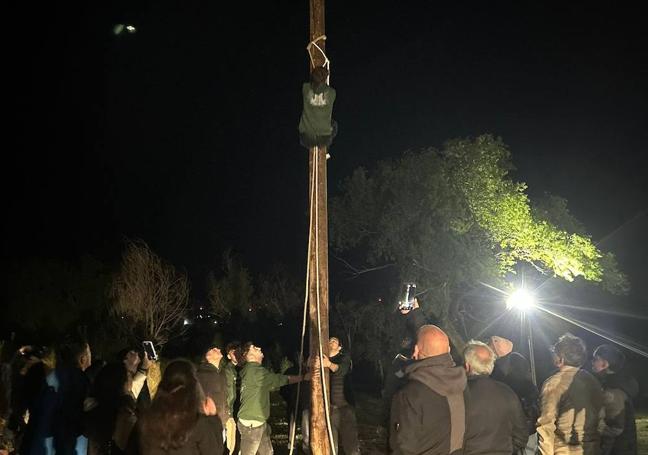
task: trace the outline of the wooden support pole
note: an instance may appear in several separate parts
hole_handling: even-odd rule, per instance
[[[328,287],[328,236],[326,147],[319,147],[316,152],[312,147],[309,152],[310,179],[309,186],[311,192],[314,187],[315,195],[310,194],[311,207],[310,208],[313,218],[310,235],[310,248],[309,267],[311,271],[308,286],[309,291],[310,351],[311,356],[319,355],[320,346],[324,354],[328,356],[329,320],[328,311],[329,296]],[[327,429],[323,389],[323,383],[328,392],[329,376],[326,370],[323,381],[319,370],[312,372],[311,387],[311,421],[310,446],[312,455],[329,455],[331,451]],[[310,0],[310,41],[325,34],[324,0]],[[314,66],[323,66],[325,59],[318,50],[314,48],[312,54]],[[325,42],[321,39],[317,44],[324,51]],[[313,186],[314,177],[318,185]],[[319,303],[319,324],[318,321],[318,301]],[[316,165],[316,173],[312,172]]]

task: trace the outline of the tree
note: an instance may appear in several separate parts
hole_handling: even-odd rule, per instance
[[[128,241],[122,257],[121,270],[113,280],[112,291],[111,312],[131,331],[137,334],[140,338],[154,341],[156,345],[163,346],[173,337],[180,336],[183,332],[183,323],[187,312],[190,287],[186,274],[177,271],[173,265],[163,260],[154,253],[144,241]]]
[[[619,274],[618,270],[610,269],[604,270],[600,260],[603,254],[588,236],[563,230],[548,221],[534,217],[526,191],[526,184],[513,181],[507,176],[512,167],[510,152],[500,139],[485,135],[473,140],[455,140],[447,143],[443,152],[453,187],[462,195],[469,214],[469,221],[476,223],[492,243],[492,248],[496,251],[501,272],[511,272],[519,261],[529,263],[542,273],[549,274],[571,281],[578,277],[595,282],[603,282],[604,274]],[[612,288],[612,292],[621,292],[625,290]]]
[[[208,298],[212,311],[217,318],[227,320],[231,319],[234,316],[243,316],[254,311],[253,302],[254,289],[250,272],[234,254],[229,249],[223,254],[222,263],[222,274],[218,279],[213,271],[208,273],[207,280],[207,292]]]
[[[356,300],[336,300],[332,306],[332,327],[339,327],[344,333],[344,338],[341,338],[341,342],[346,349],[351,352],[352,358],[358,360],[366,360],[374,366],[381,380],[385,377],[384,365],[390,361],[392,348],[400,344],[404,330],[404,323],[403,318],[396,314],[396,310],[393,306],[387,305],[381,300],[362,301]],[[334,331],[333,335],[340,332]]]
[[[394,264],[400,280],[415,280],[425,295],[425,310],[433,312],[443,323],[455,343],[460,347],[462,337],[456,327],[460,319],[460,303],[483,282],[505,288],[505,275],[515,273],[518,263],[530,264],[541,273],[555,276],[571,281],[578,277],[605,285],[615,292],[623,292],[625,278],[611,261],[585,235],[561,230],[549,221],[533,214],[526,192],[526,184],[512,181],[508,173],[513,169],[510,152],[501,140],[485,135],[472,140],[466,139],[449,141],[442,150],[427,149],[417,153],[406,152],[400,159],[381,161],[372,172],[359,168],[343,183],[341,195],[332,201],[331,229],[333,246],[337,251],[363,258],[369,269],[388,263]]]
[[[281,322],[289,318],[296,318],[300,317],[303,310],[304,292],[304,285],[297,280],[281,265],[276,264],[272,267],[269,273],[260,275],[258,279],[258,292],[255,299],[262,307],[267,316],[277,321]]]

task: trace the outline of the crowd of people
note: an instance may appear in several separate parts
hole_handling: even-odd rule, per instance
[[[298,384],[310,380],[312,370],[327,369],[330,375],[328,391],[330,433],[335,454],[360,455],[355,403],[350,385],[351,359],[338,338],[329,339],[329,355],[304,361],[305,367],[277,373],[265,366],[263,350],[252,342],[208,345],[197,363],[182,358],[165,364],[160,379],[151,373],[160,368],[139,346],[121,351],[114,362],[92,362],[92,350],[86,341],[69,342],[55,351],[28,346],[18,349],[11,359],[5,358],[0,370],[0,449],[3,454],[40,455],[110,455],[114,454],[171,455],[272,455],[270,392],[283,388],[293,428],[301,427],[302,451],[309,453],[310,387]],[[460,356],[453,352],[449,338],[439,326],[428,323],[416,304],[413,310],[403,310],[411,336],[411,344],[405,343],[388,378],[383,396],[390,404],[388,449],[395,454],[450,454],[637,455],[637,440],[633,402],[638,392],[637,382],[623,372],[624,356],[614,345],[603,345],[594,350],[589,372],[586,346],[581,339],[566,333],[551,347],[557,371],[538,389],[531,378],[529,362],[504,338],[495,336],[483,341],[468,341]]]
[[[0,404],[0,450],[3,454],[42,455],[172,454],[177,455],[212,454],[273,454],[269,421],[271,408],[270,393],[282,387],[310,379],[310,375],[276,373],[263,365],[264,351],[252,342],[242,344],[233,342],[225,346],[214,344],[207,346],[197,364],[185,359],[176,359],[166,364],[160,381],[153,381],[149,372],[160,367],[139,347],[122,350],[113,363],[92,362],[91,348],[86,341],[75,341],[63,345],[57,353],[50,349],[25,346],[17,350],[11,359],[2,362]],[[355,415],[345,391],[344,379],[350,368],[350,358],[344,353],[338,339],[330,338],[330,354],[320,364],[331,372],[331,408],[336,445],[339,434],[341,445],[348,454],[360,454]],[[290,419],[296,424],[301,421],[304,442],[302,448],[308,451],[309,387],[302,387],[300,412]],[[297,391],[291,390],[286,399],[294,403]],[[349,421],[355,431],[349,431]]]
[[[420,312],[407,310],[410,328],[416,333],[412,359],[397,362],[396,375],[401,378],[391,401],[390,428],[390,447],[393,454],[475,454],[607,455],[638,455],[634,403],[638,393],[638,383],[624,372],[624,354],[613,345],[602,345],[594,350],[589,372],[586,346],[582,339],[570,334],[562,335],[551,348],[556,372],[546,380],[539,391],[532,379],[530,366],[525,357],[514,351],[511,341],[495,336],[489,338],[488,343],[470,340],[462,352],[463,365],[457,365],[452,357],[450,341],[442,329],[425,321]]]

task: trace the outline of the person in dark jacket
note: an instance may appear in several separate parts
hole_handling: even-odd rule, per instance
[[[24,424],[24,418],[28,412],[29,418],[22,435],[19,450],[21,454],[30,455],[37,455],[52,454],[54,450],[55,421],[60,409],[60,383],[55,369],[56,357],[54,351],[49,351],[36,361],[30,359],[21,370],[19,374],[24,375],[21,401],[20,410],[15,417],[19,417]]]
[[[337,133],[337,124],[332,118],[333,105],[336,98],[336,91],[326,83],[330,72],[324,67],[317,67],[312,70],[310,82],[304,83],[302,87],[303,107],[299,124],[300,142],[304,147],[309,148],[317,146],[330,146]]]
[[[636,380],[622,371],[625,363],[625,357],[621,351],[612,345],[601,345],[593,353],[592,370],[603,386],[604,392],[605,424],[601,437],[601,455],[637,455],[637,434],[633,401],[638,394],[639,388]]]
[[[218,440],[213,431],[212,424],[207,416],[208,407],[196,375],[196,370],[191,362],[180,359],[171,362],[165,370],[156,395],[150,407],[138,422],[138,433],[142,455],[208,455],[221,454],[223,449],[222,442]]]
[[[528,429],[520,401],[512,389],[505,384],[494,380],[490,376],[493,370],[496,358],[495,353],[486,344],[476,341],[469,341],[464,350],[465,367],[468,375],[468,385],[469,395],[466,406],[466,434],[463,455],[487,454],[492,455],[509,455],[525,447],[528,439]]]
[[[218,346],[212,345],[207,348],[202,360],[197,369],[197,376],[206,397],[212,399],[216,407],[217,412],[217,416],[209,417],[213,424],[213,429],[218,438],[223,439],[223,428],[230,417],[227,404],[227,379],[224,371],[220,368],[223,357],[222,352]]]
[[[151,402],[151,396],[148,384],[148,374],[152,362],[148,355],[143,349],[136,347],[131,347],[120,351],[119,356],[130,375],[131,390],[132,394],[136,401],[138,412],[142,412],[150,406]]]
[[[329,357],[324,356],[323,367],[330,369],[330,388],[331,422],[336,455],[338,452],[338,447],[341,446],[343,451],[346,455],[360,455],[360,450],[358,436],[358,428],[350,382],[350,374],[352,365],[350,356],[344,352],[338,338],[332,336],[329,340]]]
[[[418,329],[424,325],[429,324],[437,325],[438,321],[433,315],[429,320],[421,309],[418,299],[415,298],[412,309],[398,308],[404,322],[405,332],[400,344],[399,352],[394,358],[387,372],[382,393],[384,405],[383,409],[385,425],[391,432],[390,424],[391,406],[393,396],[399,390],[408,382],[407,377],[405,372],[407,367],[414,362],[412,355],[414,347],[414,340],[416,340]]]
[[[509,373],[511,368],[511,355],[513,352],[513,343],[509,340],[505,338],[497,336],[491,336],[488,342],[489,347],[493,350],[497,357],[492,375],[490,376],[495,380],[507,383],[505,380]]]
[[[98,373],[93,386],[92,399],[92,407],[85,414],[85,435],[88,439],[88,455],[108,455],[125,452],[130,444],[134,444],[134,438],[130,438],[137,420],[136,411],[136,402],[131,390],[131,378],[124,364],[120,362],[106,365]]]
[[[84,339],[77,339],[61,347],[60,357],[55,371],[59,384],[58,392],[60,397],[60,407],[57,412],[54,424],[54,446],[57,455],[73,455],[87,452],[87,439],[83,435],[84,413],[84,405],[90,391],[90,381],[85,372],[92,364],[92,356],[89,344]]]
[[[416,361],[406,367],[407,384],[393,396],[390,424],[390,448],[395,455],[423,454],[428,455],[445,455],[462,453],[465,430],[465,401],[466,377],[464,369],[456,366],[450,355],[450,344],[447,335],[439,328],[433,325],[425,325],[418,330],[413,356]]]
[[[229,455],[234,455],[237,451],[240,442],[234,418],[238,409],[238,390],[240,386],[238,383],[238,372],[237,368],[240,345],[239,341],[232,341],[226,347],[226,359],[223,360],[222,368],[226,378],[227,390],[227,406],[230,417],[225,425],[225,430],[226,436],[225,440]]]
[[[495,353],[497,357],[491,378],[507,385],[515,392],[519,399],[526,417],[529,436],[527,444],[524,452],[528,455],[535,455],[537,448],[536,422],[539,415],[539,408],[538,404],[539,392],[537,387],[532,380],[530,365],[527,359],[520,353],[513,351],[513,342],[501,337],[491,336],[488,345]]]

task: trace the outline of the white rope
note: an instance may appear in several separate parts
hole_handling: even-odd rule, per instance
[[[325,378],[326,378],[323,363],[322,334],[321,330],[320,303],[319,245],[319,232],[318,225],[319,213],[318,198],[315,196],[315,238],[316,276],[316,295],[317,323],[319,347],[320,367],[320,374],[321,378],[327,430],[329,437],[330,446],[332,455],[336,455],[332,430],[328,397],[328,387]],[[315,146],[314,151],[315,186],[317,191],[319,184],[318,177],[319,173],[317,171],[319,164],[318,158],[319,152],[319,147]]]
[[[309,286],[310,274],[310,260],[312,235],[313,213],[314,206],[313,201],[315,194],[315,178],[311,175],[310,198],[311,196],[309,211],[309,234],[307,260],[306,277],[304,304],[300,350],[298,362],[299,368],[299,374],[302,374],[303,364],[304,342],[306,330],[308,307]],[[301,417],[297,415],[301,393],[301,381],[297,383],[297,395],[294,410],[294,416],[290,431],[289,455],[293,455],[295,436],[296,438],[296,426],[297,419]]]
[[[317,45],[317,41],[322,40],[326,41],[326,35],[322,35],[312,40],[309,44],[308,44],[306,48],[309,54],[310,61],[313,68],[316,66],[315,62],[313,58],[311,50],[313,46],[317,48],[324,58],[324,63],[323,65],[327,70],[329,74],[326,81],[327,85],[330,85],[330,61],[326,54],[321,47]]]
[[[305,298],[299,362],[299,370],[301,375],[304,343],[306,328],[306,316],[308,308],[308,303],[310,272],[310,260],[313,225],[313,218],[315,218],[315,247],[316,269],[316,297],[317,323],[318,335],[320,376],[321,378],[327,430],[332,455],[336,455],[336,449],[334,443],[328,398],[328,389],[325,378],[325,372],[322,360],[323,356],[321,324],[320,301],[319,260],[319,239],[318,222],[319,208],[317,195],[318,183],[318,170],[319,164],[318,159],[319,151],[319,147],[313,147],[313,161],[310,193],[311,193],[309,217],[309,238]],[[292,455],[294,448],[294,442],[296,435],[296,423],[300,394],[301,383],[298,383],[293,423],[290,429],[289,455]]]

